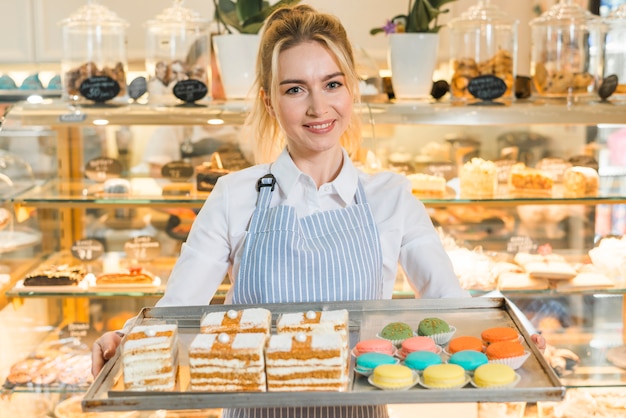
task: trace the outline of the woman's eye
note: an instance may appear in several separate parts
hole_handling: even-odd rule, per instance
[[[296,94],[302,91],[302,90],[299,86],[295,86],[286,90],[285,94]]]
[[[337,81],[332,81],[328,83],[327,87],[330,89],[336,89],[342,87],[343,85],[341,82]]]

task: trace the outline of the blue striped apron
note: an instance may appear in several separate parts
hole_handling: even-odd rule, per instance
[[[363,300],[382,299],[382,252],[377,228],[362,186],[359,180],[354,204],[342,209],[319,212],[298,220],[294,207],[283,205],[269,208],[275,179],[272,175],[265,175],[258,183],[259,194],[246,239],[239,273],[233,289],[233,304],[246,304]],[[386,405],[306,408],[308,407],[236,409],[224,410],[223,417],[232,418],[333,418],[378,418],[387,416]]]

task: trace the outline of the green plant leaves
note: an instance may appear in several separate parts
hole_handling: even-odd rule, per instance
[[[286,5],[297,4],[301,0],[281,0],[273,5],[270,5],[268,0],[214,0],[214,4],[216,8],[216,18],[226,26],[226,30],[230,33],[234,30],[240,33],[251,34],[255,34],[260,31],[266,18],[277,9]]]

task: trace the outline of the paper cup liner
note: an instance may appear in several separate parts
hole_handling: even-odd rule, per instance
[[[449,326],[450,330],[449,332],[434,334],[427,336],[428,337],[434,340],[436,344],[442,346],[448,343],[452,338],[456,331],[456,328],[453,326]]]
[[[515,373],[515,379],[511,382],[507,384],[503,385],[498,385],[485,387],[477,385],[472,377],[471,382],[471,383],[475,388],[487,390],[493,390],[510,388],[514,387],[520,382],[521,378],[520,374]]]
[[[383,337],[379,334],[377,332],[376,336],[377,338],[389,341],[395,346],[397,347],[401,346],[402,342],[411,337],[416,335],[414,334],[409,337],[402,339],[395,340],[389,339]]]
[[[394,391],[398,391],[407,390],[415,386],[416,384],[421,383],[420,380],[419,374],[415,371],[413,371],[413,382],[409,385],[408,385],[401,387],[396,387],[390,388],[381,386],[373,382],[373,376],[368,377],[368,381],[371,385],[383,390]]]
[[[420,381],[419,384],[423,387],[427,389],[441,390],[458,389],[466,386],[471,380],[470,376],[466,372],[465,376],[465,380],[463,382],[453,386],[445,387],[427,385],[427,384],[423,382],[423,377]]]
[[[502,364],[507,365],[514,369],[517,369],[521,367],[529,357],[531,353],[527,351],[525,351],[524,355],[520,356],[513,357],[501,359],[493,359],[489,360],[489,363]]]

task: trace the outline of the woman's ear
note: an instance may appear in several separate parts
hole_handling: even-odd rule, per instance
[[[265,107],[267,111],[271,116],[275,118],[275,114],[274,110],[272,106],[270,97],[266,93],[264,89],[261,89],[261,93],[262,99],[265,105]]]

